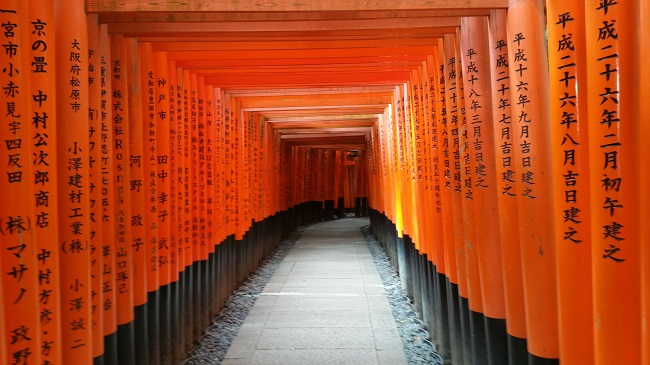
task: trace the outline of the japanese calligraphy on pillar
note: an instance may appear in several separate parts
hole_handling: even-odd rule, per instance
[[[185,266],[192,264],[192,226],[191,222],[192,216],[192,171],[191,148],[191,116],[190,93],[190,79],[188,70],[181,70],[182,74],[182,119],[183,123],[180,125],[182,129],[182,147],[180,151],[183,157],[182,192],[182,201],[183,219],[182,223],[183,241],[182,247],[185,260]]]
[[[104,332],[104,316],[101,306],[103,298],[102,287],[102,253],[101,248],[104,237],[102,230],[102,207],[101,202],[102,198],[101,135],[102,131],[101,110],[100,58],[99,47],[100,29],[96,15],[90,15],[87,22],[88,34],[88,115],[89,127],[88,131],[89,149],[89,154],[90,216],[90,239],[91,293],[91,308],[93,351],[93,357],[101,356],[104,352],[103,340]]]
[[[146,224],[145,230],[146,256],[148,271],[147,290],[152,291],[158,289],[158,268],[159,262],[158,251],[159,213],[158,194],[159,190],[157,169],[158,165],[157,146],[157,127],[156,123],[158,116],[156,105],[157,104],[155,67],[151,43],[140,43],[140,51],[142,87],[143,117],[144,130],[143,137],[143,163],[145,167],[143,175],[145,189],[146,211],[144,212]]]
[[[111,64],[110,43],[107,26],[103,24],[100,28],[100,57],[99,61],[100,73],[99,77],[100,87],[101,139],[101,159],[99,163],[101,167],[101,214],[103,243],[101,247],[102,263],[102,290],[105,333],[109,334],[114,332],[117,327],[115,305],[116,300],[115,279],[115,256],[116,248],[114,244],[115,234],[115,205],[113,160],[114,162],[113,123]]]
[[[206,177],[206,135],[205,112],[205,87],[203,77],[197,79],[198,96],[197,101],[198,127],[198,134],[196,144],[199,159],[198,164],[198,181],[194,182],[198,187],[198,207],[199,215],[198,228],[199,242],[201,254],[200,258],[204,260],[207,259],[207,231],[206,226],[207,200]]]
[[[191,161],[189,168],[191,177],[190,191],[191,197],[190,206],[191,214],[191,239],[194,259],[198,258],[200,250],[200,244],[199,227],[200,223],[199,182],[199,146],[198,142],[199,138],[198,96],[197,75],[191,74],[189,81],[189,90],[190,136],[190,150],[189,150]]]
[[[215,196],[216,192],[215,187],[215,153],[216,149],[215,114],[214,91],[213,87],[205,85],[205,105],[204,105],[206,137],[205,156],[205,181],[207,193],[206,194],[206,227],[208,231],[206,237],[210,253],[214,252],[216,233],[216,201]]]
[[[170,91],[174,86],[168,84],[168,71],[166,59],[163,53],[155,52],[154,93],[155,113],[156,137],[155,155],[156,171],[156,200],[158,223],[157,252],[160,285],[167,285],[170,280],[169,272],[171,231],[171,219],[170,215],[172,211],[171,202],[171,173],[172,169],[170,159],[172,155],[170,149],[170,121],[176,120],[170,107],[175,99]]]
[[[214,88],[214,106],[215,132],[215,162],[214,160],[215,170],[214,188],[215,196],[215,213],[217,228],[217,236],[215,241],[221,241],[224,237],[224,228],[225,224],[223,211],[224,209],[223,184],[223,155],[224,141],[223,137],[224,133],[224,123],[222,102],[220,89]]]
[[[450,108],[451,118],[448,122],[448,128],[451,147],[450,153],[451,152],[453,164],[452,173],[452,187],[454,191],[460,193],[462,192],[461,161],[460,134],[460,121],[458,103],[458,95],[459,89],[457,83],[456,59],[452,56],[447,60],[448,71],[446,77],[447,81],[446,90],[446,97],[452,102],[447,104]]]
[[[142,94],[146,86],[142,85],[141,65],[139,61],[137,40],[133,38],[124,38],[126,55],[124,66],[125,85],[124,94],[125,100],[128,107],[125,111],[126,115],[125,130],[129,129],[125,137],[128,142],[128,180],[127,201],[130,209],[126,226],[130,234],[129,241],[133,269],[131,274],[132,290],[134,297],[134,305],[138,306],[147,302],[146,290],[147,266],[146,222],[147,212],[150,203],[146,198],[146,192],[147,187],[144,182],[146,161],[144,159],[144,131],[146,124],[143,114],[143,105]]]
[[[493,94],[496,100],[495,129],[495,133],[497,145],[496,153],[497,157],[497,168],[501,176],[499,180],[499,191],[502,196],[508,197],[512,197],[516,196],[516,188],[515,190],[516,177],[514,161],[513,140],[511,135],[512,131],[512,123],[510,97],[510,84],[508,54],[508,47],[506,39],[496,39],[495,44],[491,45],[493,48],[493,67],[495,68],[496,80],[496,88]]]
[[[57,109],[58,175],[64,180],[59,183],[59,226],[60,230],[59,241],[61,253],[61,292],[64,363],[92,358],[91,329],[91,275],[90,268],[91,238],[89,154],[90,147],[88,137],[89,126],[88,115],[88,46],[85,14],[77,1],[59,3],[59,7],[72,7],[66,10],[66,25],[56,28],[57,64],[57,96]]]
[[[184,197],[184,170],[185,166],[184,151],[184,127],[183,116],[184,118],[183,103],[184,99],[183,94],[183,86],[182,71],[174,70],[176,77],[176,118],[175,145],[176,155],[175,159],[176,169],[175,173],[176,177],[176,203],[176,253],[175,251],[179,273],[183,270],[185,262],[184,261],[184,222],[185,218],[183,201]]]
[[[41,353],[43,362],[61,363],[61,344],[57,335],[60,331],[59,266],[59,255],[56,238],[59,233],[57,208],[58,204],[57,193],[57,177],[55,164],[56,156],[56,127],[53,122],[56,111],[56,83],[54,69],[54,30],[51,25],[54,20],[54,11],[53,4],[40,4],[30,3],[30,31],[31,55],[30,59],[31,71],[29,75],[32,85],[31,100],[33,127],[32,150],[34,175],[46,175],[47,179],[34,180],[34,200],[36,217],[50,222],[36,231],[39,281],[39,291],[50,292],[50,300],[46,303],[40,302],[39,312],[41,335]],[[44,120],[39,124],[37,120]]]
[[[224,207],[223,214],[224,212],[223,223],[229,228],[231,223],[232,199],[231,186],[234,181],[231,181],[230,175],[232,154],[231,139],[232,130],[231,121],[231,115],[229,103],[224,105],[223,140],[223,174],[222,178],[224,182],[223,191]],[[227,103],[228,98],[224,99]]]
[[[626,227],[622,218],[625,214],[625,208],[622,197],[625,191],[625,182],[620,169],[621,161],[627,156],[620,154],[623,149],[621,136],[619,132],[622,122],[620,118],[619,93],[620,77],[618,43],[625,41],[619,38],[617,27],[617,18],[619,2],[614,0],[602,0],[596,9],[599,27],[596,34],[587,34],[588,39],[596,39],[597,53],[591,57],[596,58],[601,68],[598,83],[600,87],[598,91],[600,122],[594,124],[594,133],[589,135],[596,135],[600,150],[600,156],[594,155],[589,157],[602,160],[600,166],[602,174],[602,180],[592,182],[595,189],[599,189],[603,197],[601,208],[607,214],[598,214],[596,219],[602,227],[602,235],[598,243],[602,246],[602,259],[621,264],[625,262]]]
[[[521,168],[522,173],[519,177],[523,188],[520,193],[526,198],[531,199],[535,199],[538,195],[535,190],[536,179],[533,165],[535,161],[531,157],[531,149],[535,147],[530,139],[531,127],[535,123],[534,115],[528,113],[526,107],[531,101],[528,90],[530,75],[527,66],[528,59],[526,53],[526,36],[522,33],[515,33],[511,40],[511,47],[513,55],[511,72],[518,76],[513,81],[511,79],[514,90],[511,90],[515,97],[514,102],[518,106],[514,121],[517,124],[516,129],[510,132],[519,134],[519,145],[512,147],[518,149],[520,158],[517,162]]]
[[[440,137],[442,145],[441,149],[442,153],[443,167],[443,187],[452,190],[452,168],[450,142],[448,125],[449,125],[446,102],[446,75],[444,62],[439,66],[438,89],[440,110],[438,114],[439,118],[440,131]]]
[[[4,307],[7,357],[0,360],[9,364],[40,364],[42,342],[37,309],[37,296],[43,291],[48,296],[54,289],[44,288],[40,290],[37,280],[42,261],[37,262],[33,252],[38,252],[33,239],[35,233],[48,227],[49,223],[47,210],[43,215],[34,216],[34,186],[38,188],[39,184],[31,184],[33,153],[38,157],[38,151],[32,148],[35,129],[29,125],[30,107],[27,96],[30,92],[30,85],[24,81],[29,74],[29,43],[28,35],[32,28],[28,16],[28,6],[17,1],[9,1],[0,5],[0,45],[0,86],[2,90],[0,101],[0,134],[2,141],[2,148],[0,184],[0,201],[4,202],[0,208],[0,242],[2,246],[2,281]],[[53,264],[46,249],[46,256],[39,256],[49,264]],[[42,211],[38,205],[36,211]],[[44,270],[44,275],[51,274]],[[48,301],[51,306],[56,303]],[[54,198],[52,204],[56,207]]]
[[[177,262],[178,226],[178,217],[177,198],[178,194],[177,179],[178,164],[177,115],[177,93],[176,70],[172,62],[167,65],[168,73],[168,82],[169,130],[169,154],[168,158],[169,166],[169,171],[168,175],[170,188],[168,197],[163,196],[163,200],[168,199],[169,203],[170,234],[168,244],[171,281],[173,281],[178,273],[176,269]],[[161,245],[160,250],[166,247]]]
[[[433,187],[435,208],[437,213],[442,213],[442,196],[441,189],[442,185],[441,174],[441,153],[442,147],[440,135],[440,131],[443,129],[442,124],[442,107],[437,101],[437,94],[441,94],[438,90],[439,86],[438,78],[435,74],[436,70],[433,66],[430,71],[435,72],[431,74],[423,87],[427,90],[426,100],[430,114],[430,124],[429,135],[431,160],[431,168],[429,172],[430,177],[430,183]],[[433,63],[433,60],[428,61]]]
[[[580,135],[577,101],[577,92],[575,46],[573,40],[573,33],[584,31],[573,26],[574,19],[569,11],[558,15],[555,21],[556,32],[560,35],[556,44],[552,44],[549,51],[556,53],[555,58],[560,60],[552,71],[555,78],[550,80],[560,84],[560,92],[556,96],[558,100],[553,100],[554,105],[559,103],[559,111],[553,116],[553,120],[557,123],[561,133],[555,135],[555,148],[559,148],[562,152],[560,160],[554,162],[562,164],[561,174],[563,182],[563,204],[557,207],[559,213],[564,217],[562,226],[563,238],[566,242],[577,244],[584,242],[580,230],[582,224],[581,211],[578,206],[579,202],[590,197],[580,195],[582,178],[580,171],[580,154],[584,152],[579,148],[581,140]]]
[[[123,37],[114,35],[112,41],[112,98],[114,165],[116,233],[115,271],[116,291],[119,310],[117,312],[118,324],[129,323],[133,318],[132,268],[131,227],[132,223],[129,198],[130,184],[129,166],[132,161],[129,150],[129,133],[128,96],[126,60],[126,45]]]

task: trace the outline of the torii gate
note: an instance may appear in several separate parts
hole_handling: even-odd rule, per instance
[[[648,168],[643,163],[650,141],[648,68],[640,64],[649,53],[648,3],[640,0],[589,0],[582,2],[550,0],[410,0],[289,2],[268,0],[217,1],[5,0],[0,4],[0,86],[0,132],[3,152],[0,173],[0,364],[176,364],[232,291],[292,226],[354,209],[359,215],[369,210],[374,229],[399,267],[401,277],[444,357],[452,363],[567,364],[650,363],[648,324],[650,280]]]

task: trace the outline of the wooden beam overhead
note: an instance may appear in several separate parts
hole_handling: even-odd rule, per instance
[[[315,97],[312,95],[303,95],[301,96],[295,95],[260,97],[243,97],[237,98],[243,109],[266,108],[274,108],[281,109],[297,107],[325,107],[338,106],[371,105],[375,104],[380,105],[387,105],[391,103],[392,99],[392,94],[388,93],[369,93],[365,94],[344,94],[322,95]]]
[[[313,0],[306,0],[301,2],[290,0],[250,0],[228,1],[209,1],[189,0],[181,1],[161,0],[153,1],[131,0],[86,0],[86,11],[90,13],[133,12],[282,12],[305,11],[353,11],[376,10],[410,10],[433,9],[480,9],[507,8],[508,0],[380,0],[376,1],[356,0],[329,0],[325,1]]]
[[[423,28],[368,29],[304,31],[288,31],[264,32],[253,29],[241,32],[194,32],[186,33],[181,31],[176,33],[166,32],[154,32],[122,33],[127,37],[137,37],[143,41],[214,41],[218,42],[237,41],[279,41],[337,40],[374,39],[386,39],[391,38],[395,39],[416,38],[432,38],[456,31],[457,27],[435,27],[431,26]]]
[[[267,89],[271,87],[306,87],[329,86],[340,86],[364,84],[385,85],[391,84],[391,85],[403,83],[410,78],[411,72],[378,72],[356,73],[342,73],[315,74],[299,75],[264,75],[264,77],[247,75],[243,75],[205,76],[205,84],[212,85],[223,89],[242,88]]]
[[[160,33],[178,33],[182,32],[190,34],[194,32],[232,32],[261,31],[265,32],[288,31],[321,31],[345,29],[350,30],[375,29],[416,28],[445,27],[460,27],[460,17],[440,18],[433,17],[429,18],[409,18],[374,20],[343,20],[268,22],[221,22],[201,23],[189,22],[167,23],[115,23],[109,24],[109,33],[121,33],[126,35]]]
[[[284,50],[266,50],[262,51],[256,50],[226,51],[171,51],[167,52],[168,60],[185,60],[189,59],[196,60],[227,59],[300,59],[346,57],[385,57],[389,59],[393,57],[408,56],[421,56],[426,60],[427,55],[433,54],[434,47],[428,46],[413,46],[409,47],[386,47],[364,48],[332,49]]]
[[[396,47],[421,46],[436,47],[438,40],[435,38],[413,38],[411,39],[379,39],[367,40],[361,43],[354,40],[306,41],[283,41],[269,42],[241,41],[229,42],[221,41],[217,42],[201,41],[173,42],[152,42],[153,51],[216,51],[239,50],[273,50],[336,49],[357,48]]]
[[[174,22],[228,22],[293,21],[300,20],[304,21],[335,20],[383,19],[392,18],[443,17],[489,16],[489,9],[420,9],[412,10],[395,10],[391,11],[385,10],[343,11],[271,12],[164,12],[112,12],[99,14],[99,23],[113,23]]]
[[[400,64],[402,62],[416,62],[420,63],[427,58],[423,55],[380,57],[375,56],[363,57],[357,57],[347,54],[348,58],[344,56],[328,58],[310,58],[280,59],[272,59],[256,57],[250,58],[218,59],[203,59],[199,60],[193,59],[184,59],[176,60],[177,67],[194,70],[220,68],[232,67],[236,68],[241,67],[263,67],[274,66],[297,67],[350,64],[363,63],[370,63],[387,66]]]

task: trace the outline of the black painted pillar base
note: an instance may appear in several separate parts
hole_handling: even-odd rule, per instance
[[[559,365],[559,359],[552,359],[539,357],[535,355],[529,353],[528,355],[529,363],[531,365]]]
[[[486,332],[484,319],[485,317],[482,313],[474,311],[470,309],[469,312],[471,343],[472,363],[476,365],[483,364],[489,364],[486,342]]]
[[[447,290],[448,314],[449,322],[450,344],[450,364],[463,365],[464,363],[463,342],[461,318],[461,305],[458,288],[457,284],[452,283],[447,280]]]
[[[522,338],[515,337],[508,334],[507,337],[508,357],[508,361],[509,365],[528,365],[528,360],[527,343],[526,339]]]
[[[118,325],[117,335],[118,355],[118,361],[119,365],[137,365],[136,359],[135,340],[135,327],[134,322],[130,322],[122,325]]]
[[[487,348],[488,364],[493,365],[508,365],[508,349],[507,340],[506,323],[505,319],[497,319],[484,316]]]
[[[135,335],[134,340],[137,344],[135,347],[136,361],[137,364],[151,364],[149,359],[148,328],[148,317],[147,319],[148,304],[146,303],[142,305],[134,307],[134,311],[135,315],[134,320],[134,331]]]
[[[400,280],[403,289],[406,291],[407,295],[410,294],[407,289],[410,284],[409,272],[408,267],[408,262],[405,239],[402,237],[397,237],[396,240],[397,267]]]
[[[115,333],[105,336],[104,337],[104,353],[103,357],[104,365],[118,365],[118,355],[117,334]]]

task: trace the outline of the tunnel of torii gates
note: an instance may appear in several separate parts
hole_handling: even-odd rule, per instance
[[[223,306],[224,301],[293,227],[353,212],[370,216],[371,226],[395,266],[439,353],[451,364],[650,364],[650,218],[650,171],[643,161],[650,156],[650,70],[639,62],[650,57],[650,3],[642,0],[486,0],[270,1],[2,0],[0,4],[0,243],[0,363],[12,365],[109,364],[177,364]]]

